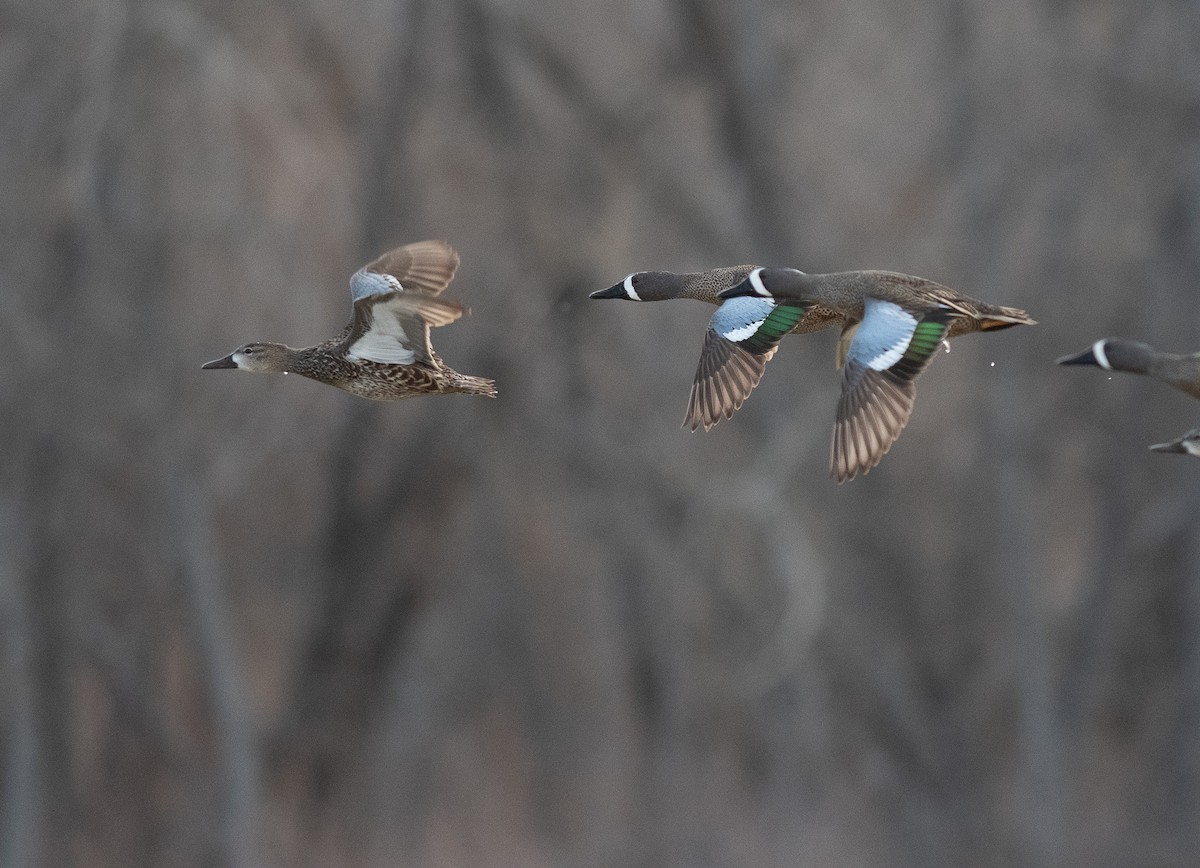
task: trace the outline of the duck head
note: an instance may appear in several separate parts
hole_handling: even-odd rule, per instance
[[[665,300],[679,297],[682,287],[681,275],[665,271],[647,271],[630,274],[622,281],[606,289],[592,292],[589,297],[593,299],[621,299],[639,301],[652,301]]]
[[[1056,360],[1057,365],[1089,365],[1099,367],[1105,370],[1141,373],[1147,371],[1154,352],[1148,344],[1119,338],[1105,338],[1097,341],[1090,347],[1081,353],[1064,356]]]
[[[202,369],[237,369],[261,373],[287,372],[290,359],[290,349],[284,345],[260,342],[245,344],[227,356],[202,365]]]
[[[718,294],[718,298],[725,299],[748,296],[757,296],[767,298],[795,300],[803,301],[810,286],[810,275],[793,268],[769,268],[759,267],[751,271],[744,281]]]

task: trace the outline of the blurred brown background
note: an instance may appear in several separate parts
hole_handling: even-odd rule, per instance
[[[1110,333],[1177,350],[1200,349],[1200,6],[1191,2],[632,0],[261,0],[7,0],[0,5],[0,397],[0,864],[48,866],[1144,866],[1195,865],[1200,840],[1200,461],[1145,451],[1200,422],[1200,404],[1151,381],[1051,364]],[[925,275],[992,302],[1027,307],[1040,326],[962,339],[922,377],[913,421],[880,468],[840,488],[826,474],[837,388],[833,332],[788,339],[747,406],[707,435],[679,430],[709,307],[588,301],[587,294],[640,269],[690,270],[749,261],[823,271],[875,266]],[[250,338],[305,345],[333,334],[348,318],[347,276],[380,250],[427,236],[450,239],[464,260],[450,293],[474,313],[434,338],[451,366],[499,380],[500,399],[434,398],[377,406],[304,380],[198,370]]]

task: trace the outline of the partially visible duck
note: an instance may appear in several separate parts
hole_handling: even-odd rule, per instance
[[[1092,365],[1105,370],[1143,374],[1168,384],[1196,398],[1200,398],[1200,354],[1175,354],[1159,352],[1147,344],[1122,338],[1103,338],[1081,353],[1060,357],[1056,363],[1060,365]]]
[[[1153,445],[1148,448],[1152,451],[1166,453],[1175,453],[1188,454],[1200,457],[1200,428],[1195,428],[1175,439],[1167,442]]]

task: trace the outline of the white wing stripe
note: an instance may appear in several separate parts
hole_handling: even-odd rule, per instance
[[[731,329],[721,336],[733,342],[739,342],[753,336],[758,329],[765,321],[765,319],[760,319],[737,328]]]
[[[911,339],[911,333],[900,342],[892,346],[868,361],[867,366],[873,370],[880,371],[888,369],[901,359],[909,344]]]

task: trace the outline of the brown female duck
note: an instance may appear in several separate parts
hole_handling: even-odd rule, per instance
[[[446,325],[462,317],[464,306],[438,297],[453,278],[459,262],[458,254],[444,241],[421,241],[391,250],[357,271],[350,279],[354,318],[338,336],[307,348],[297,349],[274,343],[256,342],[243,345],[229,355],[203,365],[204,369],[238,369],[262,373],[295,373],[368,399],[387,401],[434,393],[478,394],[495,397],[495,381],[459,373],[446,365],[431,346],[429,328]]]

